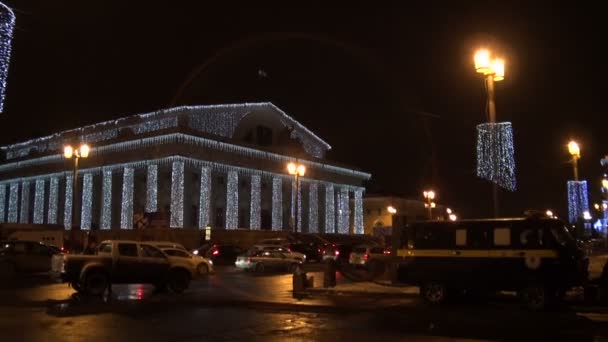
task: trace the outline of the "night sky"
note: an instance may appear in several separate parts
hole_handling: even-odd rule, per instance
[[[606,61],[603,10],[599,7],[562,7],[548,3],[530,6],[525,2],[494,6],[484,2],[425,2],[425,7],[407,4],[366,6],[346,3],[330,7],[309,2],[282,2],[260,5],[258,1],[237,2],[179,1],[88,0],[84,1],[2,0],[15,11],[17,18],[4,114],[0,114],[0,141],[2,145],[85,125],[175,105],[271,101],[327,141],[333,148],[328,158],[373,173],[373,180],[367,184],[368,192],[420,197],[423,189],[432,187],[437,191],[439,202],[453,207],[463,218],[491,215],[491,185],[475,176],[475,125],[485,121],[485,95],[482,78],[473,69],[472,56],[477,47],[491,47],[506,59],[506,80],[496,84],[497,118],[514,124],[518,188],[515,193],[501,192],[502,214],[520,216],[526,208],[551,209],[566,217],[566,180],[573,177],[566,146],[569,138],[576,138],[582,146],[581,177],[591,181],[591,203],[599,201],[600,158],[608,153],[608,138],[605,132]]]

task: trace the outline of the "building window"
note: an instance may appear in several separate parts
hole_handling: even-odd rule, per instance
[[[225,177],[221,176],[216,180],[218,180],[218,184],[220,185],[224,185],[224,178]]]
[[[272,131],[269,127],[261,126],[257,126],[256,130],[256,143],[261,146],[267,146],[272,145]]]

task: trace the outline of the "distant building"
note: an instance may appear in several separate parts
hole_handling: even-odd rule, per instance
[[[363,233],[363,182],[370,178],[370,174],[325,161],[325,153],[331,148],[329,144],[271,103],[248,103],[242,104],[180,107],[127,117],[71,130],[0,148],[4,157],[0,161],[0,223],[62,224],[67,230],[76,225],[83,229],[131,229],[138,225],[137,218],[147,217],[166,218],[166,225],[176,228],[189,228],[262,229],[283,230],[294,225],[296,204],[299,210],[297,229],[304,232]],[[88,143],[91,149],[89,158],[80,158],[76,202],[72,201],[73,181],[73,161],[63,158],[63,147],[67,144],[77,145]],[[286,164],[294,160],[307,167],[296,197],[294,177],[287,174]]]
[[[363,205],[364,211],[363,218],[365,234],[379,236],[392,234],[393,222],[394,215],[405,217],[407,221],[428,220],[428,210],[425,206],[424,201],[410,199],[394,196],[370,195],[372,194],[363,197]],[[446,219],[445,207],[441,205],[437,205],[437,207],[432,209],[433,219]],[[397,211],[393,214],[389,212],[389,206]]]

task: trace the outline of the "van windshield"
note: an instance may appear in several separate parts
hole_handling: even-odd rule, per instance
[[[562,224],[555,224],[551,226],[551,231],[553,235],[558,243],[564,246],[572,247],[576,247],[576,242],[566,227]]]

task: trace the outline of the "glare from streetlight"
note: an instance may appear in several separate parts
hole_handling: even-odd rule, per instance
[[[68,159],[72,158],[74,152],[72,147],[68,145],[64,147],[64,157]]]
[[[603,179],[602,182],[602,187],[607,190],[608,190],[608,179]]]
[[[602,207],[604,210],[608,209],[608,204],[606,203],[602,203]]]
[[[546,212],[546,216],[547,216],[551,218],[554,216],[552,211],[551,210],[547,210]]]
[[[397,212],[396,208],[393,207],[393,206],[389,206],[388,205],[387,210],[390,214],[395,214]]]
[[[474,57],[475,67],[477,72],[485,74],[491,70],[490,55],[489,51],[485,49],[481,49],[476,52]]]
[[[448,209],[447,207],[446,212],[448,215],[452,214],[452,211],[449,207]]]
[[[86,144],[84,144],[80,146],[80,157],[85,158],[87,158],[89,154],[90,150],[90,147]]]
[[[451,214],[450,213],[449,218],[451,221],[455,221],[457,220],[457,216],[455,214]]]
[[[568,145],[568,150],[571,156],[576,157],[576,158],[580,157],[580,148],[577,142],[573,141],[570,141]]]
[[[586,220],[590,220],[592,218],[589,212],[590,211],[584,211],[583,214],[583,218]]]
[[[287,167],[288,173],[294,175],[296,174],[297,168],[295,163],[292,162],[287,165]]]
[[[595,203],[594,206],[595,209],[598,210],[600,209],[600,207],[598,203]]]
[[[504,80],[505,69],[504,60],[498,58],[494,60],[492,64],[492,68],[494,72],[494,81],[499,81]]]
[[[431,202],[430,206],[431,208],[435,208],[436,206],[435,202]]]
[[[435,192],[431,190],[427,191],[425,191],[424,190],[423,195],[425,199],[430,199],[430,200],[434,199],[435,195]]]
[[[304,176],[306,171],[306,167],[303,165],[301,164],[297,166],[297,173],[300,174],[298,175],[302,177]]]

